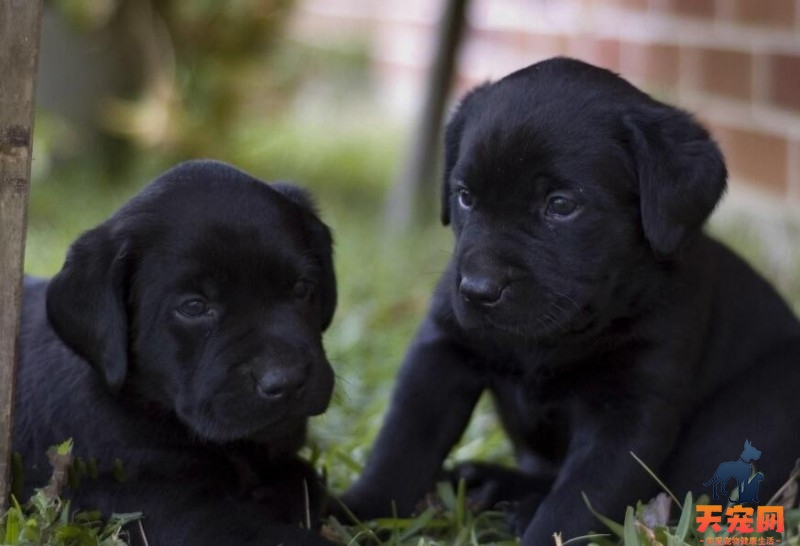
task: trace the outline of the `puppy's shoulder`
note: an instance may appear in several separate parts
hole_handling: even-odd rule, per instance
[[[749,294],[759,294],[768,299],[782,300],[770,283],[747,261],[727,245],[709,235],[701,234],[687,251],[683,262],[688,274],[697,279],[704,278],[709,282],[713,283],[717,297],[726,297],[739,294],[747,298]]]
[[[793,311],[771,283],[752,266],[729,247],[709,236],[703,234],[687,253],[686,262],[694,287],[690,292],[695,293],[702,289],[712,296],[711,304],[718,319],[731,326],[742,323],[748,326],[739,326],[745,329],[741,334],[752,335],[758,332],[794,336],[800,336],[800,323]]]

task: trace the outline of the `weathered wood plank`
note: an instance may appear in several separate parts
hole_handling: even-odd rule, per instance
[[[31,157],[35,93],[42,9],[42,0],[0,0],[0,509],[5,508],[9,485],[9,467],[14,385],[17,355],[17,340],[21,299],[23,265]]]

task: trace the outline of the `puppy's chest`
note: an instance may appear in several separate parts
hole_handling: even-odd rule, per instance
[[[493,370],[489,375],[488,389],[491,393],[500,412],[505,416],[513,415],[516,419],[528,421],[547,421],[553,419],[569,405],[570,401],[576,394],[572,386],[560,378],[551,376],[547,372],[540,374],[527,374],[516,370],[510,373],[504,373]]]
[[[280,485],[283,468],[279,463],[271,469],[266,453],[261,459],[255,458],[249,454],[234,451],[226,454],[217,463],[213,481],[218,495],[250,500],[262,503],[271,503],[282,493]]]
[[[524,358],[486,359],[486,367],[488,387],[504,425],[512,438],[517,437],[541,436],[551,429],[556,429],[566,433],[570,428],[570,417],[576,404],[580,404],[582,399],[587,397],[587,386],[594,382],[585,376],[595,375],[582,367],[579,362],[553,362],[548,360],[546,355],[525,356]]]
[[[553,406],[577,394],[577,382],[570,377],[580,368],[580,363],[554,360],[544,351],[528,351],[502,353],[498,352],[491,355],[483,355],[479,357],[481,367],[487,378],[489,389],[497,395],[506,400],[515,400],[521,412],[532,410],[538,411],[545,407]]]
[[[569,400],[553,395],[553,392],[536,385],[532,385],[512,376],[494,376],[490,389],[495,407],[504,428],[518,455],[525,453],[534,453],[555,464],[563,458],[570,434],[569,409]]]

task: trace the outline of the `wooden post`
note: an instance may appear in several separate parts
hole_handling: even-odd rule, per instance
[[[386,216],[389,227],[396,231],[406,231],[416,221],[431,221],[433,208],[439,204],[435,171],[440,148],[440,136],[445,105],[454,73],[458,49],[466,22],[465,14],[470,0],[445,0],[445,8],[440,20],[435,56],[429,70],[424,101],[398,178],[391,189],[387,204]]]
[[[12,416],[17,354],[17,342],[21,305],[22,279],[32,145],[35,93],[42,11],[42,0],[0,0],[0,510],[5,508],[9,490]]]

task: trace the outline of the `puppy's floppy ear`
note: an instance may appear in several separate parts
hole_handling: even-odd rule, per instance
[[[691,234],[699,230],[716,205],[725,190],[727,173],[722,154],[708,132],[686,112],[663,104],[654,104],[626,116],[625,123],[630,134],[638,184],[642,223],[645,236],[657,257],[665,258],[674,254]]]
[[[337,300],[337,286],[333,261],[333,239],[330,229],[320,220],[313,200],[308,192],[300,188],[287,183],[274,183],[269,186],[274,189],[301,207],[306,213],[312,245],[320,264],[322,283],[318,292],[321,299],[321,322],[323,332],[330,325],[335,311]]]
[[[107,384],[114,391],[118,391],[124,382],[128,368],[128,319],[126,309],[128,270],[128,244],[113,241],[110,224],[107,222],[85,233],[70,247],[64,266],[50,281],[47,291],[47,314],[52,326],[61,338],[70,348],[104,375]]]
[[[460,155],[460,147],[466,123],[469,117],[474,114],[479,107],[480,98],[487,93],[491,83],[484,83],[468,92],[454,109],[446,125],[444,136],[444,170],[441,197],[441,220],[443,225],[448,225],[450,221],[450,178],[454,167]]]

